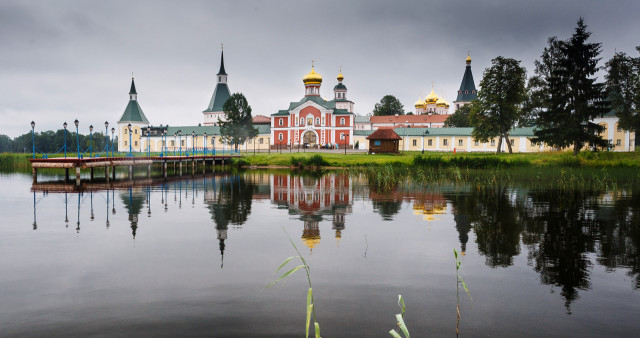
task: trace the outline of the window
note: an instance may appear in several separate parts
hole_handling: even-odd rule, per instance
[[[492,139],[490,142],[491,147],[492,146],[495,146],[495,139]]]
[[[417,141],[415,138],[413,141],[413,146],[417,146]]]
[[[283,118],[279,119],[279,126],[282,126],[283,124],[283,119],[281,119]]]
[[[219,76],[218,79],[219,82],[221,82],[221,76]]]
[[[381,145],[381,141],[379,140],[374,140],[374,146],[379,146]]]
[[[461,139],[459,140],[458,141],[458,146],[463,146],[463,140]]]
[[[340,140],[344,140],[345,138],[345,134],[344,133],[340,133]]]
[[[616,141],[616,145],[621,145],[621,139],[617,139]]]
[[[171,147],[175,146],[175,141],[170,141],[170,146],[173,146]]]
[[[531,141],[530,144],[532,147],[536,146],[536,143],[533,141]]]
[[[252,140],[250,138],[248,141],[248,144],[252,144]]]
[[[166,147],[166,141],[162,141],[162,147]]]
[[[304,118],[302,117],[301,116],[299,125],[302,126],[304,125]]]
[[[618,126],[617,128],[617,132],[622,132],[622,131],[621,127]]]
[[[311,117],[309,118],[307,118],[307,125],[313,125],[313,118]]]
[[[279,134],[278,135],[278,140],[283,140],[283,134],[281,133]]]
[[[215,137],[212,137],[211,140],[211,145],[215,145]]]
[[[316,125],[319,125],[320,123],[320,118],[318,117],[316,117]]]
[[[325,117],[322,117],[322,125],[326,124],[325,123]]]
[[[185,146],[185,140],[181,140],[181,146]]]
[[[136,129],[134,129],[134,134],[138,134],[138,130]]]
[[[444,146],[448,146],[448,139],[443,139],[443,144]]]
[[[475,141],[474,142],[474,146],[477,146],[475,147],[479,146],[479,141],[477,140]]]
[[[515,142],[514,138],[513,140],[512,138],[510,141],[511,146],[514,146]]]
[[[259,140],[259,144],[263,144],[263,138],[260,138]]]
[[[127,146],[127,141],[124,141],[124,145]]]
[[[345,124],[345,118],[341,118],[340,120],[340,124],[343,125]]]
[[[138,141],[134,141],[134,146],[138,146]]]
[[[432,146],[432,139],[428,139],[428,146]]]

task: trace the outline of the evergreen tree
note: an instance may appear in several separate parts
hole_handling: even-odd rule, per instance
[[[373,116],[377,116],[396,115],[394,114],[403,115],[404,113],[404,108],[401,102],[397,98],[392,95],[385,95],[380,101],[380,102],[375,104],[373,112]]]
[[[598,65],[601,43],[587,43],[591,33],[586,31],[586,26],[580,17],[574,35],[564,42],[554,37],[550,38],[548,45],[544,50],[540,60],[536,62],[536,76],[531,79],[530,86],[532,90],[532,100],[537,106],[537,125],[539,129],[535,131],[535,142],[543,142],[557,148],[572,147],[575,156],[586,143],[593,147],[604,147],[609,143],[598,134],[605,128],[589,121],[608,112],[605,100],[604,84],[596,82],[595,74],[599,69]]]
[[[258,134],[258,129],[253,127],[252,116],[251,114],[252,110],[243,94],[241,93],[235,93],[223,104],[223,109],[226,121],[219,121],[222,138],[227,142],[231,142],[234,146],[236,151],[238,150],[238,146],[247,140],[256,137]]]
[[[616,53],[613,58],[608,61],[606,65],[608,72],[606,76],[609,98],[612,108],[619,120],[619,127],[623,129],[632,131],[637,133],[640,132],[640,57],[635,58],[628,56],[624,53]],[[640,52],[640,46],[635,48]]]
[[[474,128],[472,134],[475,140],[486,142],[491,138],[499,137],[497,152],[500,152],[502,140],[507,140],[508,151],[512,153],[511,143],[509,141],[509,132],[520,118],[522,114],[522,107],[526,97],[525,83],[526,77],[526,69],[520,66],[520,61],[499,56],[491,61],[493,65],[485,70],[480,85],[481,89],[478,93],[478,98],[471,107],[470,120],[471,124]]]
[[[471,124],[469,118],[473,102],[472,103],[466,104],[459,108],[445,120],[444,125],[446,127],[471,127]]]

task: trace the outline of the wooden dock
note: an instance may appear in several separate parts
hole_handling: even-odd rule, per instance
[[[147,166],[147,176],[151,178],[151,169],[152,165],[157,164],[161,166],[163,178],[167,178],[168,165],[172,164],[175,172],[176,166],[180,176],[183,174],[183,166],[189,167],[191,164],[192,174],[196,173],[198,169],[198,165],[202,165],[203,173],[208,162],[214,166],[218,163],[223,165],[231,159],[240,157],[240,155],[227,155],[206,155],[184,156],[166,156],[144,157],[94,157],[88,158],[66,157],[39,159],[30,159],[33,176],[33,182],[37,183],[37,172],[39,168],[60,169],[65,169],[65,177],[68,182],[70,168],[75,170],[76,185],[80,185],[81,169],[90,169],[90,178],[94,179],[94,168],[104,168],[105,174],[105,178],[107,182],[111,179],[115,180],[116,167],[128,167],[129,174],[129,178],[133,178],[133,167]]]

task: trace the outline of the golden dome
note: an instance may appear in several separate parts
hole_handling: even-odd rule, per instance
[[[415,107],[418,108],[422,108],[426,105],[425,101],[424,101],[419,98],[418,101],[415,102]]]
[[[443,98],[438,98],[436,102],[436,106],[440,107],[444,107],[448,104],[447,103]]]
[[[466,59],[466,63],[469,64],[471,63],[472,59],[471,60],[470,55],[468,55]]]
[[[321,84],[322,80],[322,76],[314,71],[314,66],[312,66],[312,70],[306,75],[303,78],[304,85],[305,84]]]
[[[342,82],[344,78],[343,74],[340,72],[337,77],[337,80],[340,82]]]
[[[432,104],[436,103],[436,101],[440,98],[434,93],[433,88],[430,93],[430,94],[427,95],[425,99],[427,105],[428,104]]]

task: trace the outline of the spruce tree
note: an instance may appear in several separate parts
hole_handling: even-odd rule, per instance
[[[604,127],[589,121],[608,112],[605,100],[605,88],[603,83],[596,82],[595,74],[599,69],[598,65],[601,43],[587,43],[591,33],[587,31],[583,19],[579,18],[574,34],[570,39],[563,41],[550,37],[548,46],[544,50],[540,61],[536,61],[536,75],[531,81],[533,92],[533,100],[538,103],[537,119],[536,142],[543,142],[557,148],[573,147],[573,152],[576,156],[584,145],[588,144],[592,147],[604,147],[609,143],[600,136]]]
[[[640,57],[634,58],[619,52],[614,55],[606,64],[607,72],[606,76],[608,93],[612,108],[619,120],[619,127],[625,130],[636,132],[640,132]],[[640,47],[635,48],[640,52]]]

